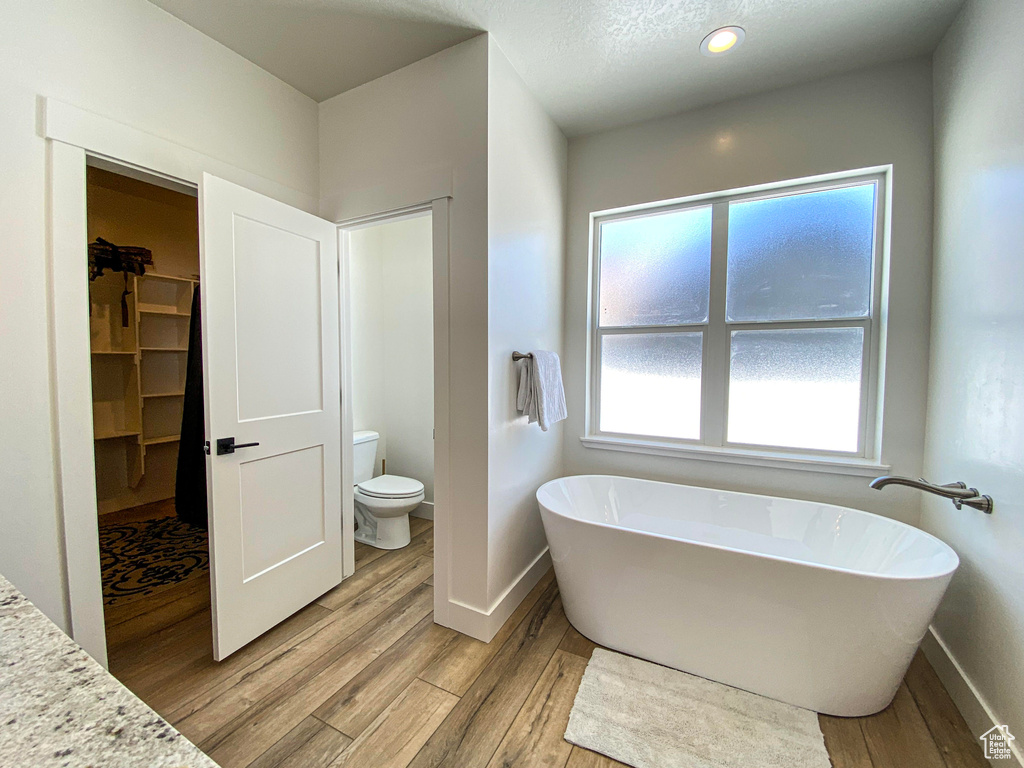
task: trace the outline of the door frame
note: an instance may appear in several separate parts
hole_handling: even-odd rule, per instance
[[[350,244],[348,235],[355,230],[400,221],[407,218],[430,214],[432,230],[432,277],[434,416],[434,510],[433,526],[434,548],[434,621],[448,627],[450,583],[450,462],[449,325],[450,195],[414,204],[336,222],[339,238],[341,315],[342,375],[343,388],[350,392],[352,387],[350,303]],[[346,530],[353,530],[354,507],[351,458],[343,466],[343,505]],[[352,449],[353,427],[351,397],[343,400],[342,421],[342,447]],[[346,549],[345,563],[354,565],[354,557]],[[354,548],[354,537],[346,539],[346,546]],[[344,577],[352,574],[346,569]]]
[[[55,100],[40,97],[41,133],[47,144],[48,307],[50,334],[51,411],[56,503],[65,595],[63,629],[105,668],[107,661],[100,561],[91,390],[82,383],[92,381],[88,316],[86,168],[90,160],[178,189],[197,188],[205,171],[307,211],[316,211],[319,199],[173,142],[101,116]],[[351,545],[343,548],[343,573],[350,574],[353,566]],[[342,442],[342,465],[350,460],[352,446]]]

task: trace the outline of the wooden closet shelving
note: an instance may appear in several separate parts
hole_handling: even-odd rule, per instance
[[[129,430],[116,430],[108,434],[97,432],[94,436],[94,440],[98,441],[123,438],[128,437],[137,436],[141,434],[139,431]]]
[[[183,312],[167,310],[168,311],[151,309],[146,309],[144,310],[140,310],[140,314],[147,315],[159,315],[175,317],[190,317],[190,312]]]
[[[180,435],[169,435],[169,436],[150,438],[143,439],[143,445],[156,445],[176,442],[180,439]]]
[[[179,439],[185,383],[192,297],[197,279],[150,273],[140,276],[129,275],[126,285],[123,273],[107,273],[90,283],[94,418],[97,486],[115,484],[135,488],[145,475],[147,451],[152,447],[176,444]],[[123,326],[121,298],[127,289],[128,325]]]

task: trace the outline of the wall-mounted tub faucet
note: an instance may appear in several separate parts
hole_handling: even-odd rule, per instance
[[[898,476],[883,476],[875,479],[870,483],[870,487],[877,490],[881,490],[888,485],[901,485],[917,489],[950,499],[958,511],[964,505],[974,508],[988,514],[992,513],[994,504],[991,496],[983,495],[975,488],[968,488],[964,482],[958,482],[941,485],[937,485],[922,479],[915,480],[911,478]]]

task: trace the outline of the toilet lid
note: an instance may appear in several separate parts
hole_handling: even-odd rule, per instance
[[[424,486],[420,481],[406,477],[390,475],[382,475],[356,485],[360,492],[366,495],[381,498],[407,498],[415,496],[424,491]]]

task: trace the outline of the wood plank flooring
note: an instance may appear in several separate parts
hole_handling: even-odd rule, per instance
[[[173,497],[154,502],[121,510],[104,513],[99,516],[100,525],[111,524],[122,524],[149,520],[172,516],[176,514]]]
[[[562,739],[571,706],[588,660],[596,646],[567,623],[552,572],[548,572],[488,645],[432,623],[433,530],[429,521],[412,518],[413,542],[405,549],[387,552],[356,544],[356,575],[222,663],[212,661],[208,579],[198,579],[106,612],[111,672],[223,766],[276,768],[614,768],[621,763],[569,744]],[[986,768],[980,749],[927,661],[919,653],[892,705],[882,713],[862,719],[819,717],[834,768]]]

